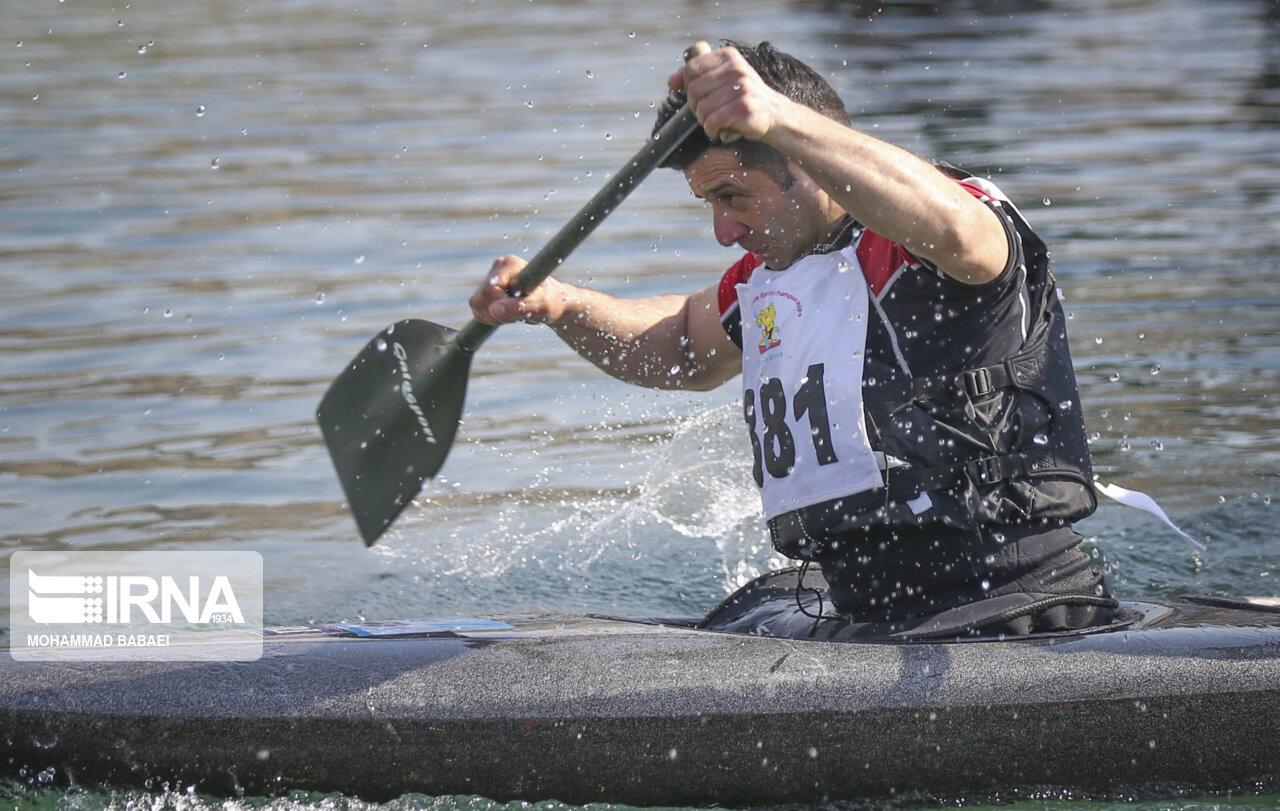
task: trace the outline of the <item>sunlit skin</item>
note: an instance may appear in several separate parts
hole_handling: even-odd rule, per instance
[[[730,148],[712,148],[690,164],[684,173],[693,193],[710,204],[713,215],[713,231],[718,242],[726,248],[735,245],[754,254],[772,268],[781,269],[788,267],[817,244],[826,240],[846,214],[807,174],[793,165],[792,172],[795,179],[784,191],[773,178],[763,172],[743,169],[737,150]]]
[[[731,131],[774,147],[787,158],[796,182],[784,188],[763,172],[744,169],[733,147],[713,147],[690,164],[685,175],[694,194],[710,204],[716,241],[754,253],[771,268],[782,271],[829,236],[846,212],[874,231],[898,243],[962,283],[980,284],[997,278],[1009,260],[1005,230],[993,212],[928,163],[906,151],[832,120],[771,90],[734,48],[723,48],[693,58],[669,78],[668,85],[684,91],[708,135]],[[548,324],[577,352],[617,378],[648,387],[710,389],[741,372],[741,354],[720,325],[716,283],[691,294],[623,299],[549,278],[524,297],[510,297],[505,290],[525,263],[520,257],[508,256],[497,259],[469,302],[477,320],[496,325],[520,320]]]

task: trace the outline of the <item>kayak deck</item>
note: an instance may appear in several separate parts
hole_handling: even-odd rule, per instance
[[[1274,607],[1208,600],[1127,600],[1121,611],[1134,619],[1124,629],[1098,633],[1003,641],[840,644],[697,629],[689,621],[543,616],[496,617],[450,630],[424,621],[269,630],[257,662],[0,662],[0,752],[9,772],[54,769],[59,780],[137,785],[152,779],[214,792],[340,791],[379,800],[413,792],[585,803],[761,805],[921,793],[940,795],[1050,787],[1102,793],[1167,787],[1221,790],[1280,775],[1280,751],[1273,745],[1280,712],[1280,620]]]

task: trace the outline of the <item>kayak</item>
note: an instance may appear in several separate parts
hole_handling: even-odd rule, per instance
[[[811,618],[789,572],[767,574],[702,619],[535,615],[439,618],[266,629],[262,657],[256,661],[0,662],[0,760],[10,775],[51,777],[50,783],[170,786],[220,794],[275,794],[296,789],[334,791],[378,801],[409,793],[644,805],[759,805],[918,795],[935,797],[1049,789],[1127,796],[1249,787],[1280,777],[1280,605],[1265,598],[1184,597],[1122,600],[1111,624],[1098,629],[1001,638],[933,627],[871,636]]]

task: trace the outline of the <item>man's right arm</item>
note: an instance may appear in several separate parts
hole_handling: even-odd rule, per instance
[[[494,325],[520,321],[548,324],[573,350],[613,377],[650,388],[708,390],[732,378],[741,370],[741,354],[720,326],[716,284],[689,295],[667,295],[641,299],[623,299],[549,278],[524,297],[511,297],[506,289],[525,263],[515,256],[498,259],[470,301],[476,319]]]

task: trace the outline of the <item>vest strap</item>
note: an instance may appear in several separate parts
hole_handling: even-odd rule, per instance
[[[933,399],[943,395],[953,395],[966,394],[971,398],[981,397],[999,389],[1018,385],[1018,376],[1010,369],[1011,359],[999,364],[966,370],[954,375],[915,378],[912,382],[912,395],[914,400]]]
[[[1071,470],[1068,466],[1059,464],[1051,451],[1020,453],[981,457],[962,464],[930,468],[918,468],[914,471],[922,491],[951,489],[968,482],[980,485],[995,483],[1000,481],[1061,470]]]
[[[998,389],[1008,387],[1013,384],[1014,378],[1007,366],[1007,362],[998,365],[983,367],[962,372],[958,376],[965,391],[972,397],[981,397]]]
[[[1020,352],[997,364],[965,370],[953,375],[915,378],[912,382],[912,394],[914,400],[933,399],[943,395],[954,395],[966,394],[971,398],[978,398],[1000,389],[1015,388],[1036,391],[1040,389],[1039,381],[1044,373],[1045,366],[1043,341],[1033,341]]]

